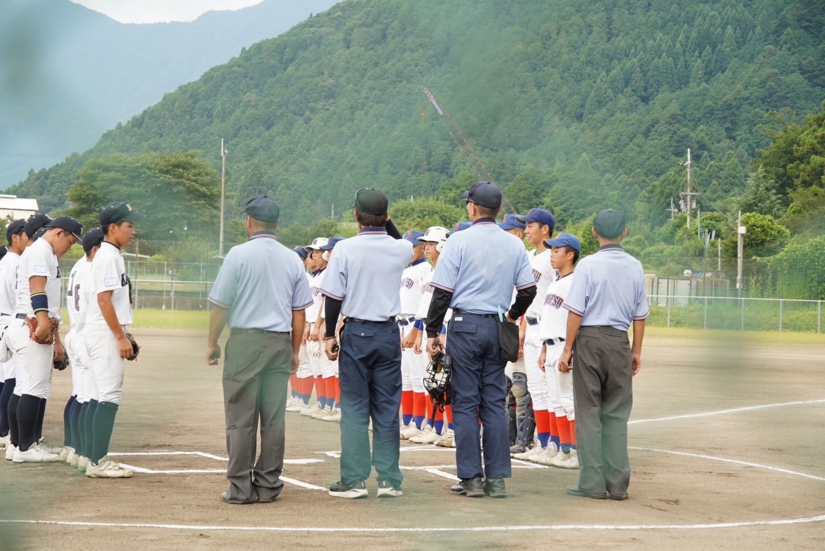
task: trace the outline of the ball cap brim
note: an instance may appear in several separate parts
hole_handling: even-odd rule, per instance
[[[565,233],[561,233],[554,239],[550,239],[543,241],[546,248],[557,247],[569,247],[580,253],[581,251],[581,244],[579,239],[574,235]]]

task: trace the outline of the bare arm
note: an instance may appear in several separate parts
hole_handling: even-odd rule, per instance
[[[210,317],[209,333],[207,347],[206,360],[209,365],[217,365],[221,355],[221,351],[218,344],[218,340],[226,324],[229,313],[229,309],[218,306],[213,303],[213,306]]]
[[[559,371],[566,373],[573,369],[571,362],[573,353],[573,346],[576,340],[578,332],[580,328],[583,317],[571,311],[568,314],[567,331],[564,350],[558,364]]]
[[[302,335],[306,322],[306,314],[304,310],[292,311],[292,337],[291,341],[292,347],[292,352],[291,373],[293,374],[297,373],[299,365],[299,356],[302,339],[297,336]]]
[[[644,338],[645,326],[645,320],[634,320],[633,325],[632,359],[633,376],[635,376],[641,369],[641,361],[642,343]]]

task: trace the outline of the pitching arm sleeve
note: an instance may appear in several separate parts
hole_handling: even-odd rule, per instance
[[[511,319],[515,320],[524,315],[532,303],[537,293],[537,288],[534,284],[530,286],[519,290],[518,289],[514,303],[511,307],[508,314]]]
[[[325,298],[325,302],[324,311],[326,320],[338,320],[343,301],[334,299],[328,295]],[[326,338],[331,338],[335,336],[337,324],[331,321],[325,324],[325,334]]]
[[[426,323],[426,330],[428,338],[436,338],[443,325],[443,321],[449,308],[452,299],[453,293],[435,287],[428,312]]]
[[[394,224],[392,220],[388,220],[385,226],[386,231],[387,229],[387,234],[398,240],[402,239],[403,237]]]

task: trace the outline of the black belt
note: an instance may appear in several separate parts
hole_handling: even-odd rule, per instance
[[[384,325],[389,324],[393,324],[397,323],[395,317],[391,317],[390,319],[383,321],[365,320],[356,318],[348,317],[345,322],[355,322],[371,324],[379,324]]]
[[[554,346],[554,345],[563,343],[565,340],[564,338],[560,338],[556,340],[550,339],[548,339],[543,342],[544,345],[549,346]]]
[[[466,315],[475,316],[479,317],[484,318],[498,319],[498,314],[483,314],[471,313],[463,310],[453,309],[453,315]]]
[[[234,328],[230,330],[230,335],[237,335],[235,336],[244,335],[290,335],[290,332],[284,332],[268,331],[260,329],[240,329]]]
[[[414,323],[415,319],[415,317],[411,317],[407,318],[402,317],[397,319],[397,323],[401,325],[402,326],[407,326]]]
[[[20,313],[15,315],[16,319],[20,319],[24,320],[28,318],[27,314]]]
[[[525,317],[525,319],[528,325],[532,326],[537,325],[541,322],[538,318],[530,317]]]

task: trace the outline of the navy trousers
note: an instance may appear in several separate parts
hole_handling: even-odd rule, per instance
[[[460,314],[453,317],[449,324],[447,335],[447,352],[453,359],[452,388],[452,404],[458,478],[463,480],[482,477],[493,478],[509,478],[511,474],[511,464],[509,452],[509,425],[506,407],[506,378],[504,373],[506,362],[502,359],[496,319],[469,314]],[[482,463],[479,419],[483,427],[484,470]]]
[[[344,484],[352,484],[369,478],[372,465],[376,470],[379,481],[388,481],[398,488],[404,479],[399,467],[400,443],[399,412],[402,388],[400,335],[396,324],[355,321],[347,321],[341,336],[339,363],[339,376],[341,395],[341,456],[340,460],[341,480]],[[371,417],[373,422],[373,451],[371,456],[368,427]]]

